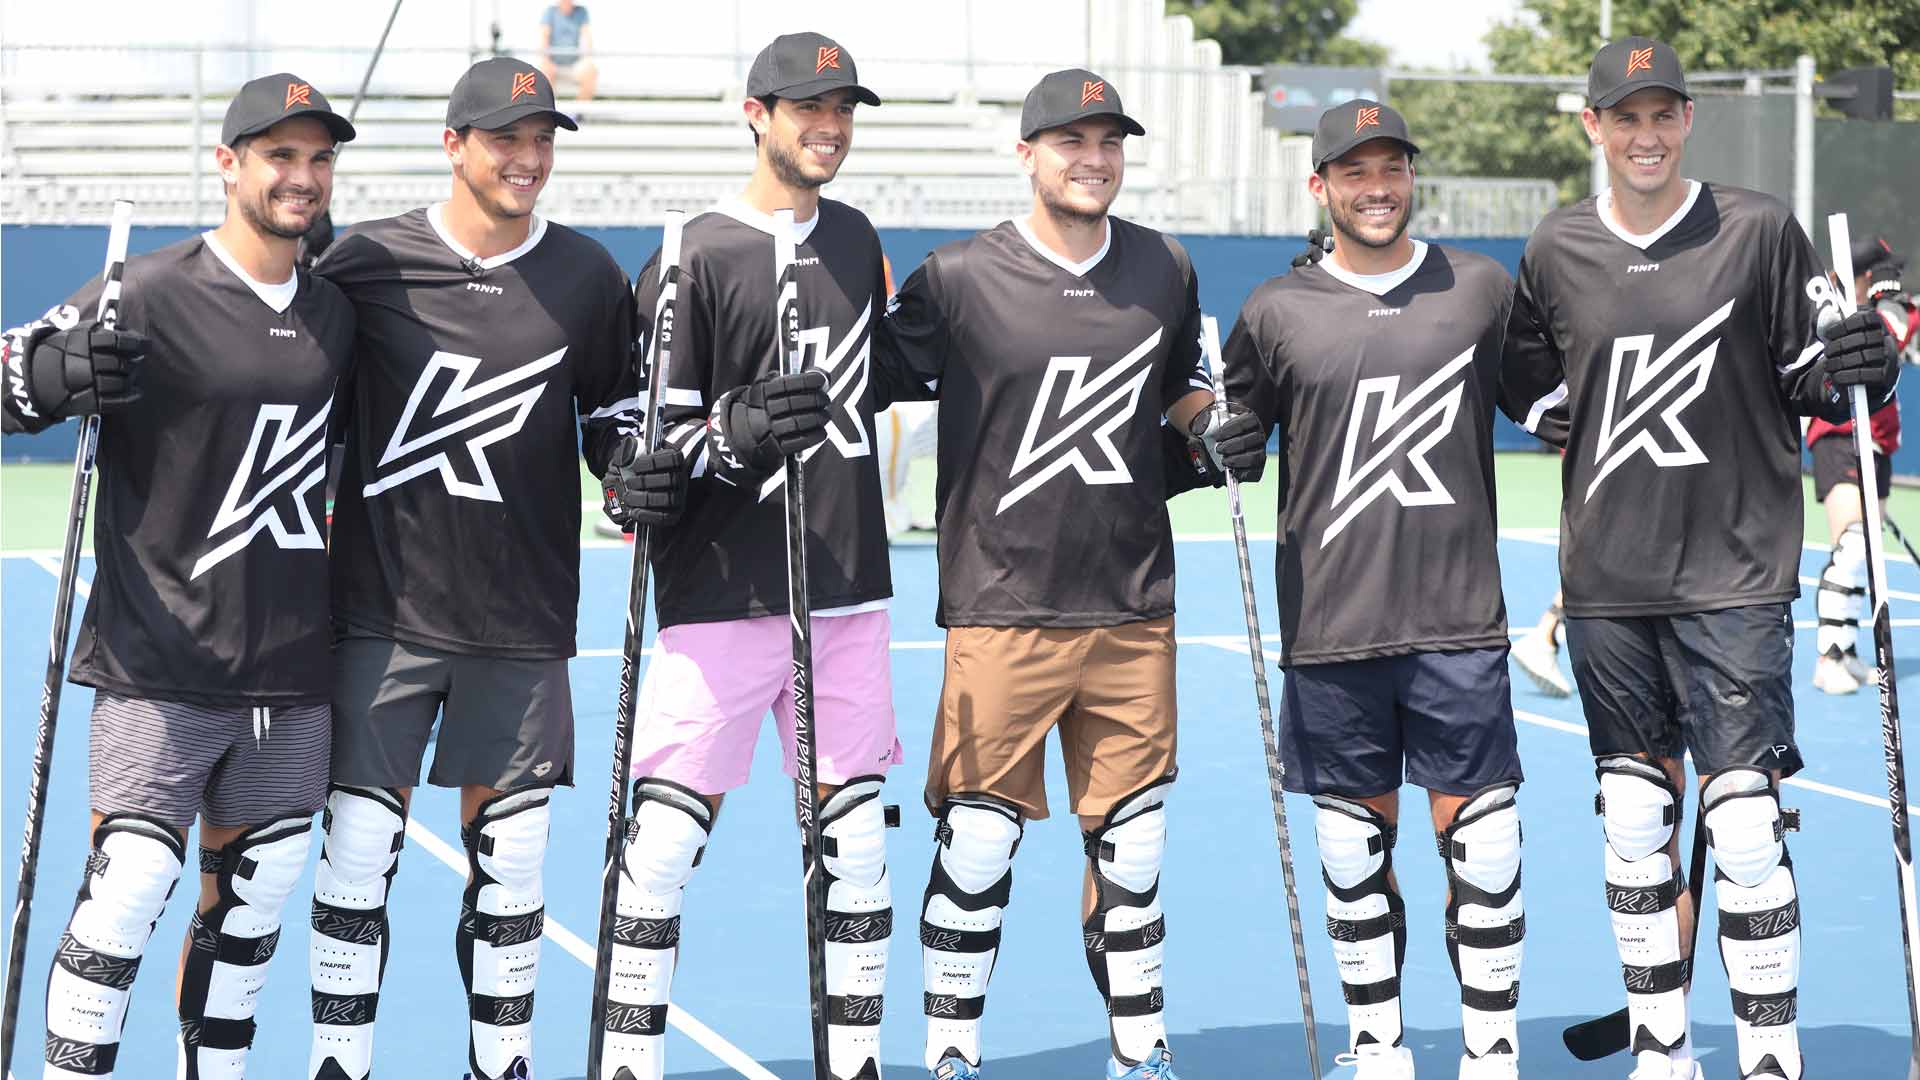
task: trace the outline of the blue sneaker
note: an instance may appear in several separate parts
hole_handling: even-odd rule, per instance
[[[967,1061],[957,1048],[949,1047],[930,1073],[931,1080],[981,1080],[981,1073],[978,1066]]]
[[[1171,1064],[1173,1055],[1162,1045],[1157,1045],[1142,1062],[1127,1068],[1110,1057],[1106,1072],[1107,1080],[1178,1080]]]

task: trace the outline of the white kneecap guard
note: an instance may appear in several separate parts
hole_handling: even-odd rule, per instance
[[[713,821],[711,806],[697,793],[669,781],[648,777],[634,782],[634,808],[629,821],[620,864],[608,992],[608,1024],[602,1043],[601,1076],[614,1077],[624,1068],[637,1080],[659,1080],[664,1074],[664,1038],[680,934],[684,889],[701,857]]]
[[[1762,885],[1782,863],[1785,852],[1781,811],[1768,774],[1756,768],[1731,768],[1715,775],[1703,790],[1705,822],[1717,872],[1736,885],[1750,889]]]
[[[1390,882],[1391,854],[1396,832],[1383,815],[1363,803],[1336,795],[1314,795],[1316,840],[1326,888],[1327,927],[1348,1009],[1351,1048],[1373,1043],[1388,1047],[1398,1046],[1403,1036],[1399,982],[1406,931],[1404,905]]]
[[[920,930],[923,966],[923,1008],[927,1016],[926,1068],[933,1069],[946,1047],[956,1048],[971,1062],[980,1061],[979,1026],[990,976],[997,957],[1004,911],[1010,895],[1012,862],[1023,832],[1019,809],[988,796],[960,795],[951,797],[939,808],[934,865],[924,898]]]
[[[890,818],[880,799],[882,777],[855,777],[828,798],[821,811],[824,868],[827,888],[825,957],[830,1072],[837,1077],[854,1077],[870,1060],[879,1068],[879,1024],[882,1019],[888,945],[892,930],[893,915],[885,855],[885,834]]]
[[[1481,790],[1461,806],[1452,825],[1440,835],[1450,886],[1448,939],[1462,990],[1463,1035],[1467,1052],[1475,1058],[1494,1053],[1517,1053],[1518,1041],[1516,1009],[1525,927],[1522,891],[1520,887],[1522,831],[1516,803],[1517,784],[1507,783]]]
[[[550,824],[550,788],[538,787],[505,792],[484,802],[467,830],[471,878],[467,889],[472,925],[467,965],[473,1067],[482,1076],[499,1077],[519,1058],[531,1059],[531,1004],[536,982],[544,914],[542,871]]]
[[[1672,837],[1676,816],[1677,796],[1669,778],[1660,767],[1635,758],[1621,756],[1600,759],[1597,763],[1603,825],[1608,845],[1621,860],[1630,863],[1640,861],[1657,852],[1664,852]]]
[[[1857,649],[1859,622],[1865,596],[1866,548],[1861,524],[1857,522],[1846,527],[1832,549],[1828,564],[1823,569],[1814,599],[1818,624],[1816,632],[1816,652],[1824,656],[1832,647],[1842,650]]]

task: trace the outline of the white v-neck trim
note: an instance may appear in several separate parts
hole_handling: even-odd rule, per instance
[[[1084,261],[1076,263],[1057,253],[1039,240],[1024,219],[1015,218],[1012,223],[1023,240],[1039,255],[1076,277],[1085,277],[1110,251],[1113,231],[1110,218],[1103,218],[1105,233],[1102,244],[1094,254]]]
[[[493,256],[481,258],[458,242],[446,227],[444,220],[444,203],[437,203],[428,207],[427,216],[429,223],[441,241],[465,264],[476,264],[481,269],[491,269],[511,262],[534,249],[541,241],[547,226],[546,220],[538,214],[531,215],[532,223],[526,240],[512,250]]]
[[[1377,296],[1382,296],[1396,288],[1410,278],[1421,266],[1430,246],[1423,241],[1414,238],[1412,253],[1407,263],[1392,271],[1367,275],[1357,274],[1337,265],[1332,258],[1324,258],[1317,264],[1335,279],[1353,287]]]
[[[1697,180],[1688,180],[1688,194],[1678,209],[1656,229],[1646,234],[1631,233],[1618,223],[1611,212],[1613,201],[1613,191],[1608,187],[1595,201],[1596,211],[1602,222],[1612,233],[1627,243],[1643,251],[1676,227],[1693,208],[1704,186]]]
[[[710,210],[734,219],[771,236],[773,232],[773,216],[753,207],[743,199],[736,197],[719,201]],[[817,204],[814,214],[805,221],[796,221],[793,229],[795,246],[807,242],[822,216]]]
[[[208,249],[264,303],[278,314],[284,314],[296,297],[298,285],[298,274],[297,269],[286,281],[279,283],[260,282],[244,269],[211,231],[202,234],[202,238]]]

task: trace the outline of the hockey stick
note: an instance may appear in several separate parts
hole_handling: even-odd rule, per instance
[[[1226,480],[1252,669],[1282,871],[1303,1021],[1305,1043],[1312,1077],[1322,1076],[1316,1026],[1283,791],[1284,766],[1280,761],[1269,693],[1243,506],[1238,479],[1228,470]],[[1212,373],[1216,402],[1226,402],[1218,323],[1213,316],[1202,316],[1203,344]]]
[[[1856,384],[1849,390],[1855,447],[1859,460],[1859,477],[1868,553],[1880,718],[1888,786],[1910,1024],[1909,1080],[1920,1080],[1920,1000],[1917,996],[1913,950],[1920,937],[1920,910],[1916,909],[1915,877],[1908,817],[1901,725],[1898,706],[1883,534],[1878,526],[1881,516],[1866,388]],[[1840,280],[1847,311],[1858,308],[1847,215],[1839,212],[1828,217],[1833,269]]]
[[[1888,530],[1907,552],[1909,557],[1916,565],[1920,565],[1920,552],[1917,552],[1902,530],[1886,511],[1882,507],[1882,521]]]
[[[817,745],[813,709],[810,609],[805,545],[807,530],[804,493],[804,460],[797,453],[786,458],[787,550],[791,639],[793,719],[795,730],[795,784],[796,816],[803,835],[803,878],[813,1063],[816,1080],[832,1080],[828,1058],[828,1009],[825,972],[826,897],[819,796],[815,775]],[[799,340],[800,320],[793,210],[775,210],[776,336],[780,372],[790,375],[801,372],[804,358]]]
[[[606,1029],[654,1028],[653,1008],[646,1008],[643,1016],[612,1015],[608,1000],[614,939],[632,929],[617,917],[617,896],[627,821],[627,790],[636,720],[639,660],[643,638],[649,577],[651,526],[636,527],[618,696],[608,823],[591,1002],[587,1068],[587,1080],[601,1080],[601,1063]],[[684,216],[682,211],[668,211],[659,263],[660,292],[655,302],[650,362],[643,356],[639,376],[646,395],[642,424],[646,452],[658,451],[663,439],[660,406],[668,376]]]
[[[404,0],[396,0],[379,40],[372,54],[349,111],[348,122],[352,123],[365,96],[372,76],[380,59],[394,23]]]
[[[43,685],[28,797],[27,823],[16,892],[4,993],[4,1013],[0,1017],[0,1074],[9,1075],[16,1034],[30,919],[62,683],[64,678],[77,568],[90,498],[100,422],[99,414],[88,414],[80,423],[51,632],[49,657]],[[117,324],[133,206],[129,200],[114,201],[97,320],[110,328]]]

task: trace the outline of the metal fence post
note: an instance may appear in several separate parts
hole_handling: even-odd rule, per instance
[[[198,227],[202,222],[203,178],[205,150],[203,124],[205,91],[204,68],[204,50],[196,46],[192,55],[193,88],[192,103],[192,148],[190,209],[192,225]]]
[[[1813,93],[1815,77],[1815,61],[1812,56],[1803,54],[1797,58],[1795,66],[1795,96],[1793,160],[1793,205],[1795,216],[1809,236],[1813,236],[1814,210],[1814,122]]]

